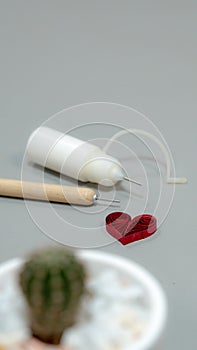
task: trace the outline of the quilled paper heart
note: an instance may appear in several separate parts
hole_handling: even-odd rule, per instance
[[[121,212],[116,212],[109,214],[106,218],[106,228],[108,233],[119,241],[124,245],[140,240],[144,239],[154,234],[157,230],[157,221],[155,217],[151,215],[147,214],[139,215],[132,219],[128,214]]]

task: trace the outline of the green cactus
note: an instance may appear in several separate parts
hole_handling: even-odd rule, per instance
[[[85,291],[85,270],[83,266],[71,252],[63,248],[59,248],[54,247],[35,252],[24,265],[19,276],[19,282],[23,293],[27,301],[29,309],[30,324],[33,336],[46,343],[55,344],[59,344],[63,333],[65,329],[71,326],[75,323],[80,304],[81,298]]]

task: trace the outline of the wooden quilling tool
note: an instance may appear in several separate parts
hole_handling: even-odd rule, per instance
[[[92,205],[99,200],[104,202],[115,203],[120,203],[119,199],[106,199],[101,197],[93,190],[89,188],[67,186],[41,183],[37,182],[29,182],[17,180],[4,179],[0,179],[0,196],[27,199],[52,202],[72,204],[81,205],[87,206]]]

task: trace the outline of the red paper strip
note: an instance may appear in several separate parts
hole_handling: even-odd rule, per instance
[[[157,230],[157,221],[155,217],[151,215],[147,214],[139,215],[132,219],[128,214],[121,212],[116,212],[109,214],[106,218],[106,228],[107,232],[119,241],[124,245],[140,240],[144,239],[154,234]]]

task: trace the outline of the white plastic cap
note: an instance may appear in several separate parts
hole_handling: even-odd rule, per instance
[[[33,132],[29,139],[27,146],[27,153],[30,161],[78,180],[85,182],[91,182],[101,184],[105,186],[112,186],[119,181],[123,179],[123,175],[120,164],[118,160],[108,155],[95,145],[89,143],[75,138],[71,136],[47,127],[40,127]]]

